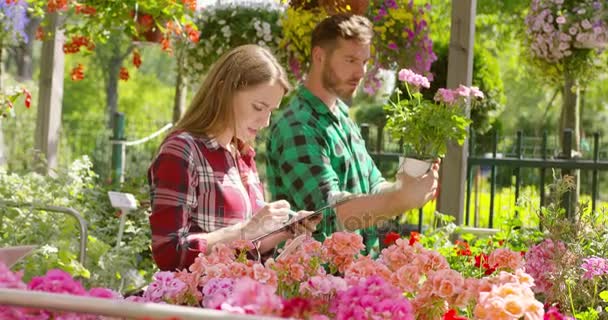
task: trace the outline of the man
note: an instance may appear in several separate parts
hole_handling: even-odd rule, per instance
[[[334,203],[352,195],[356,196],[333,210],[327,210],[315,233],[315,238],[320,241],[334,232],[343,228],[351,231],[360,229],[368,250],[377,245],[377,234],[374,226],[406,211],[422,206],[436,195],[438,164],[428,173],[419,178],[399,175],[396,183],[392,184],[385,181],[367,151],[358,127],[348,116],[348,108],[343,101],[350,100],[364,75],[370,55],[370,45],[373,34],[371,23],[365,17],[349,14],[340,14],[324,19],[313,31],[310,69],[303,84],[298,87],[283,113],[273,123],[267,145],[268,153],[268,185],[273,199],[285,199],[298,209],[315,210],[329,203]]]

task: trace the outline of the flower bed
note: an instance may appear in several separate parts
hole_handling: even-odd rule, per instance
[[[305,319],[570,319],[564,314],[572,314],[578,319],[600,319],[608,300],[607,281],[608,261],[600,256],[605,256],[605,237],[607,229],[604,216],[581,211],[577,220],[564,219],[564,212],[554,203],[542,209],[542,222],[546,232],[523,229],[515,217],[502,232],[491,238],[477,239],[469,235],[453,243],[448,240],[455,227],[451,225],[433,230],[424,235],[413,233],[407,239],[391,233],[384,239],[387,246],[376,259],[358,254],[363,247],[362,237],[354,233],[338,232],[321,243],[308,237],[296,249],[262,263],[247,258],[246,252],[254,248],[251,243],[243,240],[216,245],[210,254],[199,256],[188,269],[175,272],[158,272],[141,296],[132,296],[125,299],[136,302],[164,303],[221,310],[231,313]],[[101,288],[87,290],[65,273],[55,270],[49,271],[46,276],[33,278],[27,285],[20,281],[20,273],[14,273],[1,266],[0,271],[0,288],[12,288],[121,299],[114,291]],[[59,320],[68,316],[48,311],[1,307],[0,312],[1,319],[16,319],[25,315],[46,315]],[[556,187],[558,196],[572,186]]]

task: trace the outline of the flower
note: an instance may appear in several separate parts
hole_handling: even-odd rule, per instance
[[[401,235],[395,232],[388,232],[390,233],[386,234],[383,240],[383,244],[388,247],[389,246],[394,244],[396,240],[401,238]]]
[[[437,58],[432,48],[433,44],[429,37],[428,13],[430,12],[430,5],[420,5],[409,0],[377,0],[372,2],[372,12],[375,35],[373,43],[374,51],[374,57],[377,61],[378,66],[385,69],[393,69],[398,66],[408,66],[414,73],[431,76],[429,72],[431,65]]]
[[[608,260],[603,258],[595,257],[591,257],[589,258],[583,259],[583,263],[581,267],[585,272],[583,276],[584,279],[591,279],[608,274]]]
[[[195,22],[200,34],[199,38],[204,39],[186,50],[190,76],[198,77],[205,73],[212,64],[224,53],[234,47],[245,44],[254,43],[267,48],[281,58],[281,53],[278,46],[282,33],[282,29],[279,23],[281,14],[280,7],[270,4],[233,4],[214,6],[201,11],[195,16]]]
[[[608,46],[608,18],[601,2],[594,0],[566,1],[542,0],[532,0],[525,20],[526,26],[527,44],[535,63],[544,73],[550,75],[549,79],[556,81],[562,80],[561,74],[565,72],[573,74],[578,78],[589,77],[588,71],[592,71],[597,65],[593,58]]]
[[[330,309],[335,315],[335,319],[414,319],[412,305],[402,294],[400,290],[378,277],[373,276],[346,290],[338,293],[336,299],[332,301]]]
[[[28,5],[26,1],[22,0],[15,0],[13,1],[0,1],[0,25],[0,40],[3,45],[12,44],[17,44],[22,42],[26,42],[29,40],[25,31],[25,28],[29,20],[27,14]]]
[[[535,284],[534,291],[538,293],[549,293],[554,284],[552,280],[553,274],[559,271],[558,266],[559,261],[567,254],[567,251],[565,243],[561,241],[554,241],[550,239],[545,239],[545,240],[529,249],[525,256],[525,271],[534,278]]]
[[[213,278],[205,284],[202,290],[203,298],[202,304],[204,308],[219,309],[222,303],[227,300],[227,298],[231,296],[234,289],[235,280],[228,278]]]
[[[461,85],[453,90],[442,88],[437,91],[434,101],[425,100],[420,92],[420,88],[426,88],[430,86],[429,79],[409,69],[401,69],[397,75],[404,87],[407,95],[405,99],[401,98],[401,90],[396,88],[396,101],[391,101],[384,107],[388,114],[386,127],[395,140],[404,142],[405,155],[423,160],[436,159],[444,156],[447,151],[447,141],[452,141],[462,145],[467,135],[467,128],[470,122],[466,114],[466,104],[470,103],[475,108],[475,102],[485,97],[477,87],[468,87]]]
[[[509,249],[505,248],[499,248],[490,254],[488,261],[491,267],[497,269],[501,269],[516,270],[523,266],[523,262],[521,254],[519,252],[515,252]]]
[[[158,302],[175,299],[183,290],[187,288],[187,286],[184,282],[177,278],[173,272],[168,272],[157,272],[154,276],[154,280],[147,288],[143,295],[148,301]]]
[[[245,277],[235,281],[232,295],[223,303],[221,305],[221,310],[238,313],[265,315],[270,315],[278,313],[282,307],[282,299],[275,294],[275,289],[271,286],[262,284],[250,278]]]

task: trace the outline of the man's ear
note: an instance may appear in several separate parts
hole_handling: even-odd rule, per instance
[[[324,60],[326,57],[325,51],[322,47],[318,46],[314,46],[312,50],[312,55],[311,60],[313,63],[314,64],[319,65],[323,65]]]

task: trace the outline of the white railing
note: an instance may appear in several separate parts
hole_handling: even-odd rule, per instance
[[[83,313],[113,317],[135,319],[161,319],[165,320],[175,318],[182,320],[202,320],[225,319],[250,320],[271,320],[276,318],[233,314],[216,310],[165,304],[142,303],[82,296],[11,289],[0,289],[0,305],[8,306],[25,307],[57,311]]]

